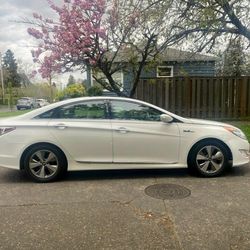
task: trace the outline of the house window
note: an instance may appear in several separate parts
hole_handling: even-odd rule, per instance
[[[100,71],[96,70],[97,71],[92,71],[91,69],[92,77],[91,82],[91,86],[97,85],[99,84],[95,79],[93,76],[93,74],[96,78],[108,83],[108,81],[104,74]],[[115,72],[112,76],[114,80],[115,81],[119,84],[120,88],[120,90],[123,90],[123,72],[122,70],[120,71]],[[105,92],[105,89],[104,90]]]
[[[160,78],[173,77],[173,66],[157,66],[157,77]]]

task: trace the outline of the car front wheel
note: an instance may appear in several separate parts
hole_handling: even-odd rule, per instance
[[[213,142],[209,142],[203,141],[205,142],[198,143],[191,151],[189,155],[188,164],[189,169],[193,172],[197,173],[200,175],[207,177],[212,177],[219,176],[224,173],[226,169],[230,167],[229,160],[229,154],[228,150],[224,145],[220,143],[215,141]]]
[[[28,151],[25,157],[24,162],[24,168],[29,177],[34,181],[39,182],[49,182],[54,181],[61,177],[64,172],[66,172],[67,166],[67,162],[66,158],[62,152],[57,148],[53,146],[49,145],[36,145]]]

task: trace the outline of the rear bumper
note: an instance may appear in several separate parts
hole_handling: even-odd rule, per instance
[[[31,106],[25,105],[16,105],[17,109],[31,109]]]
[[[6,139],[8,138],[4,136],[1,136],[0,151],[0,166],[3,167],[14,169],[20,169],[20,158],[24,145],[21,143],[17,143]]]

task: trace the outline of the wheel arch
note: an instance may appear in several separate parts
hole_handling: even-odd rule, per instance
[[[221,140],[216,138],[212,138],[213,137],[209,138],[205,138],[198,141],[192,146],[188,153],[187,158],[187,162],[189,161],[191,153],[195,147],[199,144],[203,142],[209,142],[207,143],[212,142],[210,143],[215,142],[221,143],[228,151],[229,155],[229,160],[232,161],[233,159],[233,155],[231,150],[227,144]]]
[[[39,142],[28,146],[23,152],[20,158],[20,163],[19,161],[20,166],[20,170],[23,170],[24,168],[24,160],[26,156],[26,155],[32,147],[40,145],[38,146],[44,146],[48,145],[54,147],[61,152],[64,156],[66,160],[66,165],[68,168],[68,160],[66,156],[66,155],[61,148],[56,145],[52,143],[44,142]]]

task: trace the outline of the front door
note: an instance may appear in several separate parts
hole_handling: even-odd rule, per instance
[[[131,101],[125,101],[111,100],[111,107],[113,138],[113,161],[116,163],[166,163],[170,164],[178,162],[179,148],[179,131],[177,123],[163,123],[160,119],[161,111],[159,110],[143,104]]]

